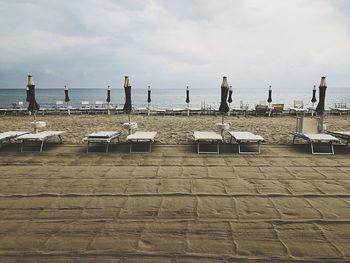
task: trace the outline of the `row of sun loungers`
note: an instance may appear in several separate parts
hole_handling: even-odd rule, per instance
[[[297,139],[302,139],[307,141],[310,145],[312,154],[334,154],[334,143],[344,139],[349,146],[350,138],[350,132],[343,132],[339,131],[329,132],[319,132],[319,124],[317,118],[300,118],[297,119],[297,126],[296,131],[290,132],[293,136],[293,146]],[[21,141],[21,152],[26,151],[26,146],[39,143],[39,152],[42,152],[44,143],[53,138],[57,137],[62,144],[62,135],[66,132],[62,131],[43,131],[35,133],[31,133],[27,131],[9,131],[0,133],[0,148],[4,142]],[[245,132],[229,131],[231,145],[234,141],[238,146],[238,154],[260,154],[260,144],[265,141],[262,136],[249,132]],[[220,153],[220,144],[223,143],[223,136],[214,132],[195,131],[193,134],[194,140],[197,145],[197,150],[198,154],[203,153]],[[105,152],[108,152],[110,144],[116,139],[119,143],[119,138],[123,133],[119,131],[99,131],[88,135],[82,140],[87,143],[87,153],[91,144],[106,144]],[[157,132],[136,132],[127,136],[127,140],[130,144],[130,153],[146,152],[137,150],[135,146],[143,145],[147,146],[147,152],[152,152],[152,143],[154,143]],[[315,144],[320,145],[324,145],[328,147],[328,151],[319,151],[315,149]],[[251,145],[256,146],[255,150],[251,150]],[[245,147],[250,149],[244,150]]]

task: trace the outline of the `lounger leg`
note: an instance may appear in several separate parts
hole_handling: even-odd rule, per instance
[[[87,148],[86,153],[90,153],[89,152],[90,141],[88,141],[87,146]]]
[[[199,154],[200,153],[200,149],[199,142],[197,142],[197,153]]]
[[[108,153],[109,149],[109,143],[107,143],[106,149],[106,153]]]
[[[149,153],[151,153],[152,149],[152,142],[149,142]]]
[[[258,142],[258,153],[260,154],[261,153],[260,142],[259,140]]]
[[[41,153],[43,149],[43,147],[44,141],[41,141],[40,150]]]
[[[217,142],[217,153],[219,154],[220,153],[219,150],[219,142]]]
[[[241,145],[242,144],[238,143],[238,153],[241,154]]]
[[[130,143],[130,153],[132,153],[132,140]]]
[[[21,148],[21,152],[23,152],[24,144],[24,140],[22,140]]]
[[[294,134],[293,139],[292,145],[293,144],[294,146],[295,142],[296,136]]]

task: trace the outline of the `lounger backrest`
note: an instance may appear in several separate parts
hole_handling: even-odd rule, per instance
[[[56,106],[63,105],[63,101],[56,101]]]
[[[273,109],[275,113],[282,113],[284,108],[284,104],[272,104]]]
[[[89,101],[81,101],[81,105],[85,106],[88,105],[89,105]]]
[[[302,132],[305,134],[318,134],[318,119],[314,118],[301,118],[303,119]]]
[[[303,100],[294,100],[294,108],[303,108],[304,107]]]

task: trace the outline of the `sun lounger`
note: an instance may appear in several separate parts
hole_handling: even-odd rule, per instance
[[[130,143],[130,153],[145,153],[140,151],[139,152],[133,151],[133,145],[136,144],[140,144],[145,143],[149,144],[148,152],[151,152],[152,143],[155,141],[155,137],[157,133],[158,132],[136,132],[133,134],[131,134],[127,136],[127,141],[131,142]]]
[[[345,103],[335,103],[335,106],[330,108],[332,114],[333,113],[341,115],[344,114],[349,114],[350,110]]]
[[[221,143],[224,141],[223,140],[222,136],[214,132],[202,132],[196,131],[193,133],[194,139],[194,140],[197,144],[197,150],[198,154],[203,153],[214,153],[219,154],[219,143]],[[216,150],[214,151],[201,151],[200,146],[203,145],[207,145],[209,144],[216,144]]]
[[[331,135],[340,139],[342,139],[346,141],[346,145],[349,145],[350,139],[350,131],[346,132],[347,131],[327,131],[326,133]]]
[[[106,153],[108,152],[110,143],[114,140],[117,139],[119,143],[119,136],[123,133],[119,131],[100,131],[98,132],[92,133],[88,135],[84,138],[83,139],[84,142],[87,142],[87,153],[89,152],[89,148],[91,143],[98,144],[106,144]]]
[[[310,118],[298,117],[297,122],[296,131],[291,133],[293,136],[293,146],[295,143],[296,138],[300,138],[305,140],[310,143],[311,153],[314,154],[334,154],[334,150],[333,143],[340,140],[330,134],[320,133],[318,125],[318,119],[314,118]],[[329,151],[325,152],[315,151],[315,144],[325,144],[329,147]]]
[[[54,137],[58,137],[61,143],[62,141],[62,135],[66,132],[64,131],[41,131],[43,132],[33,133],[29,133],[16,137],[15,140],[19,140],[22,141],[21,153],[22,152],[24,151],[25,143],[35,142],[39,142],[40,144],[40,152],[42,152],[43,148],[43,144],[49,139]]]
[[[0,148],[2,147],[2,143],[6,141],[12,141],[10,140],[14,139],[19,136],[29,133],[30,132],[24,131],[10,131],[6,132],[0,133]]]
[[[262,136],[254,134],[250,132],[236,132],[230,131],[229,133],[231,136],[230,144],[233,140],[237,142],[238,144],[238,150],[239,154],[260,154],[260,146],[261,142],[264,142],[264,138]],[[246,144],[244,145],[251,144],[256,144],[257,146],[257,151],[242,151],[241,146],[242,144]]]

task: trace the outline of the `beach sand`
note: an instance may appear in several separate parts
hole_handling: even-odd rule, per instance
[[[131,120],[138,123],[138,131],[157,131],[156,143],[165,144],[185,144],[192,143],[193,139],[192,135],[193,131],[217,131],[215,124],[221,121],[221,116],[154,116],[132,115]],[[128,121],[128,116],[124,114],[114,115],[92,115],[41,115],[37,116],[37,120],[42,120],[47,122],[47,130],[65,130],[64,143],[81,143],[82,138],[87,134],[95,131],[108,130],[124,130],[124,136],[120,138],[124,141],[128,130],[123,129],[122,124]],[[290,144],[292,139],[290,132],[295,130],[296,120],[294,116],[272,117],[260,117],[248,116],[246,117],[226,116],[224,121],[230,124],[231,130],[236,131],[250,131],[262,135],[265,139],[267,144],[277,144],[281,145]],[[31,130],[30,123],[34,118],[31,116],[0,116],[0,131],[17,130]],[[341,116],[327,115],[324,120],[329,130],[334,130],[350,131],[350,116]],[[225,134],[225,140],[229,141],[229,135]]]

